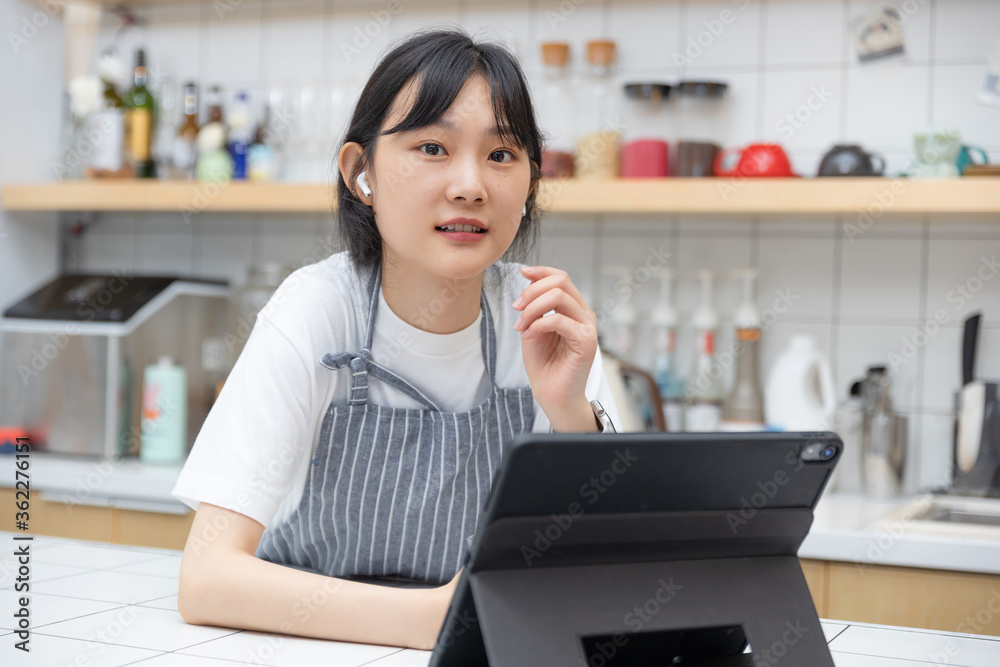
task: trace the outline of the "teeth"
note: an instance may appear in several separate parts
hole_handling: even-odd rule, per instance
[[[450,231],[475,232],[481,233],[479,228],[468,225],[446,225],[448,226],[439,227],[439,229],[444,229]]]

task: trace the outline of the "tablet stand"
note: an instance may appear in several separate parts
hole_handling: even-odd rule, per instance
[[[609,667],[616,665],[773,665],[830,667],[834,664],[796,553],[811,524],[812,512],[807,509],[764,509],[755,510],[601,514],[595,515],[501,518],[486,528],[478,554],[468,565],[468,576],[489,663],[493,667],[521,667],[527,665]],[[752,655],[743,654],[743,635],[752,647]]]

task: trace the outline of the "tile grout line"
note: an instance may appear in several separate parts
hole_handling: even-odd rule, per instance
[[[829,355],[831,370],[838,368],[839,356],[839,334],[841,325],[841,291],[843,254],[842,245],[842,235],[837,232],[843,222],[843,216],[839,214],[835,216],[836,222],[833,232],[834,250],[833,273],[832,288],[833,288],[831,317],[830,324],[830,346]],[[839,392],[835,386],[835,396],[839,396]],[[834,371],[833,376],[837,377]]]
[[[922,221],[920,284],[918,293],[920,297],[919,310],[919,319],[921,323],[926,322],[928,316],[927,305],[929,294],[929,268],[930,238],[929,233],[930,225],[929,216],[924,215]],[[912,487],[915,491],[923,487],[922,481],[924,458],[923,431],[923,423],[922,417],[916,429],[907,428],[907,437],[908,443],[906,455],[910,456],[914,471],[911,477]],[[926,404],[924,388],[927,359],[927,345],[923,344],[918,351],[916,373],[916,392],[915,403],[921,408],[921,414]],[[910,433],[916,431],[915,442],[910,442]],[[923,324],[918,324],[917,331]]]
[[[757,99],[755,107],[755,123],[758,137],[765,137],[764,122],[766,83],[767,77],[764,62],[766,58],[767,30],[767,0],[760,0],[757,25],[758,43],[757,63],[755,71],[757,78]]]

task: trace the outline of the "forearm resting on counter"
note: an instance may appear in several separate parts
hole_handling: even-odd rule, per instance
[[[325,639],[406,647],[431,650],[442,624],[452,592],[452,586],[418,589],[397,588],[346,580],[304,571],[259,559],[249,547],[258,543],[263,527],[248,517],[203,503],[198,513],[232,515],[240,526],[229,525],[225,531],[203,530],[214,525],[209,517],[196,516],[182,559],[177,607],[185,621],[192,624],[228,627]],[[248,524],[253,524],[252,533],[247,533]]]

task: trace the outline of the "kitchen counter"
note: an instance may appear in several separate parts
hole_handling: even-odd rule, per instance
[[[862,496],[831,493],[822,497],[815,511],[815,521],[799,552],[801,558],[991,574],[1000,574],[1000,528],[951,526],[946,530],[928,531],[925,523],[920,524],[902,519],[891,520],[911,502],[911,498],[877,501]],[[182,466],[147,465],[135,460],[109,462],[77,459],[37,453],[32,456],[32,487],[49,500],[186,515],[188,507],[170,495]],[[1000,504],[1000,500],[987,500],[982,502]]]
[[[932,496],[876,501],[862,496],[835,494],[822,496],[814,512],[814,523],[798,552],[800,558],[839,561],[866,565],[886,565],[991,574],[1000,574],[1000,527],[992,526],[947,525],[915,520],[915,510]],[[1000,511],[1000,500],[993,499],[954,500],[990,508],[994,512]]]
[[[15,573],[12,554],[16,547],[14,533],[0,532],[0,607],[0,662],[6,666],[97,665],[108,667],[134,664],[179,667],[224,667],[237,663],[280,667],[310,665],[417,667],[429,664],[430,652],[375,645],[357,644],[186,624],[176,610],[176,596],[181,552],[38,536],[31,543],[31,654],[12,648],[18,639],[12,629],[18,594],[13,591]],[[914,667],[941,663],[966,667],[996,667],[1000,662],[1000,638],[823,620],[821,624],[837,667]]]

